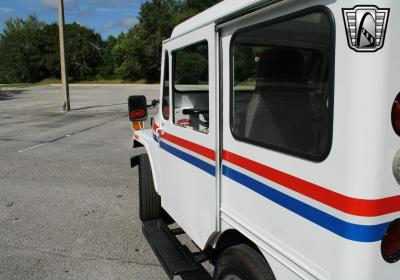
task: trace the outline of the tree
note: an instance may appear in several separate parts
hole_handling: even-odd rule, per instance
[[[127,33],[126,39],[127,45],[127,52],[134,57],[138,64],[138,69],[145,78],[150,81],[158,81],[160,74],[161,48],[163,40],[170,36],[173,28],[176,24],[176,15],[180,12],[174,0],[154,0],[142,4],[139,16],[139,23]]]
[[[125,56],[124,62],[120,64],[117,70],[119,76],[128,79],[135,80],[140,76],[150,81],[158,81],[160,74],[160,68],[162,41],[170,37],[173,28],[178,24],[216,3],[220,2],[220,0],[187,0],[177,2],[173,0],[152,0],[142,4],[139,16],[139,23],[128,31],[126,35],[121,41],[119,48],[122,49]]]
[[[2,34],[0,36],[0,81],[4,83],[23,82],[36,82],[46,76],[46,70],[42,63],[42,51],[43,43],[41,40],[41,32],[45,25],[42,21],[41,23],[36,16],[32,15],[25,20],[20,18],[10,18],[5,23],[5,27]]]
[[[208,47],[207,43],[203,43],[190,46],[184,49],[177,52],[175,56],[175,80],[176,84],[201,84],[208,83]]]
[[[222,0],[185,0],[178,3],[179,10],[181,11],[180,15],[176,18],[178,23],[185,21],[185,20],[190,18],[201,12],[214,5],[221,1]]]
[[[160,66],[162,41],[168,38],[176,25],[216,3],[221,0],[150,0],[142,4],[139,16],[139,22],[127,32],[120,35],[116,38],[111,36],[104,42],[100,35],[93,30],[76,23],[65,25],[65,32],[66,55],[69,78],[74,81],[93,79],[108,79],[117,78],[134,81],[143,78],[149,81],[158,81],[160,74]],[[58,27],[56,23],[46,24],[38,20],[33,14],[26,19],[16,18],[11,18],[6,21],[4,30],[0,35],[0,83],[27,82],[36,82],[46,78],[60,78],[60,65],[58,37]]]
[[[6,21],[5,28],[0,36],[0,82],[4,83],[25,82],[37,82],[46,78],[56,78],[60,77],[60,66],[58,28],[58,24],[46,24],[38,20],[36,16],[32,15],[25,20],[20,18],[12,18]],[[75,81],[95,78],[99,68],[103,63],[102,51],[104,46],[101,36],[92,30],[75,23],[71,24],[67,24],[65,28],[66,34],[66,47],[68,71],[70,79]]]
[[[42,49],[41,53],[42,55],[41,64],[46,70],[46,75],[41,79],[48,78],[60,78],[61,74],[60,63],[60,52],[59,45],[58,28],[58,24],[52,23],[54,24],[47,24],[43,27],[40,38],[42,45]]]
[[[102,43],[101,51],[102,59],[102,64],[98,67],[97,72],[96,78],[101,79],[111,79],[116,78],[115,74],[115,70],[117,65],[117,56],[114,56],[114,54],[113,50],[118,43],[118,39],[117,38],[113,36],[109,36],[107,40],[106,41]]]
[[[143,47],[136,38],[137,30],[136,28],[131,28],[127,34],[121,34],[118,38],[118,43],[114,47],[112,51],[116,62],[117,66],[115,70],[115,76],[121,79],[133,81],[137,80],[144,77],[141,72],[140,61],[140,57],[142,53]]]
[[[81,80],[94,79],[96,76],[98,68],[102,65],[102,50],[103,42],[101,36],[93,30],[76,23],[65,25],[65,39],[68,74],[70,79],[74,81]]]

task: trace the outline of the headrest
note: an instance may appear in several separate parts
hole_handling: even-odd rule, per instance
[[[301,52],[297,50],[285,49],[279,49],[275,48],[264,51],[261,55],[259,62],[257,78],[259,80],[275,82],[300,82],[304,81],[304,66],[305,68],[304,56]]]

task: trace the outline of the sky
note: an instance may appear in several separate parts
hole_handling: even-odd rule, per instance
[[[64,0],[65,10],[65,19],[67,23],[76,22],[93,29],[102,35],[105,40],[110,35],[117,35],[135,25],[141,4],[147,0]],[[0,0],[0,32],[4,27],[4,23],[7,18],[12,17],[20,17],[25,18],[29,15],[33,14],[37,15],[40,20],[50,23],[57,22],[58,17],[57,10],[57,6],[58,0]]]

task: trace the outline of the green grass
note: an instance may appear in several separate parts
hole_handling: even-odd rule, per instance
[[[41,81],[41,82],[35,84],[39,85],[43,85],[56,84],[61,84],[61,80],[57,79],[53,79],[55,78],[51,79],[46,79]]]
[[[141,79],[133,82],[131,81],[119,79],[109,80],[99,79],[101,80],[96,80],[82,81],[71,83],[72,84],[157,84],[155,83],[151,83],[144,79]]]
[[[134,82],[132,83],[137,84],[148,84],[148,82],[144,79],[140,79]]]
[[[101,80],[97,80],[81,81],[70,83],[73,84],[125,84],[130,82],[123,80],[119,79],[111,80],[99,79]]]
[[[72,84],[153,84],[155,83],[151,83],[144,79],[141,79],[133,82],[131,81],[119,79],[115,79],[111,80],[99,79],[101,80],[96,80],[82,81],[71,83]]]
[[[0,88],[23,88],[35,86],[40,85],[59,84],[61,83],[60,80],[54,79],[46,79],[42,81],[37,83],[18,83],[4,84],[0,84]]]
[[[0,88],[23,88],[30,87],[36,84],[26,83],[14,83],[12,84],[0,84]]]
[[[134,82],[124,80],[120,79],[116,79],[110,80],[101,79],[99,80],[82,81],[70,83],[71,84],[152,84],[143,79],[141,79]],[[28,87],[44,85],[57,84],[61,84],[61,81],[58,79],[46,79],[42,81],[37,83],[20,83],[4,84],[0,84],[0,88],[24,88]]]

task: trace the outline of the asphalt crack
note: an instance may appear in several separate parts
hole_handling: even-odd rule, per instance
[[[127,117],[129,115],[125,114],[127,115],[120,116],[95,125],[82,129],[76,131],[47,141],[43,142],[37,142],[41,144],[39,144],[34,146],[28,147],[24,149],[18,151],[18,153],[20,153],[28,151],[48,144],[57,142],[66,138],[71,137],[76,135],[90,130],[107,124],[120,119]]]

